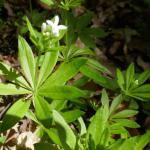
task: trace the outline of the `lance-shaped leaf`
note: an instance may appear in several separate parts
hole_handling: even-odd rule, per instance
[[[124,87],[123,86],[125,82],[124,77],[122,73],[118,68],[117,71],[117,77],[118,81],[117,79],[118,84],[123,91]]]
[[[134,128],[138,128],[141,126],[135,122],[135,121],[127,119],[113,119],[113,121],[117,122],[119,126],[120,125],[125,127]]]
[[[61,145],[59,137],[57,135],[57,130],[53,128],[50,128],[48,129],[44,126],[43,125],[37,118],[35,114],[30,110],[26,113],[26,117],[32,120],[40,126],[48,135],[53,142],[59,145]]]
[[[14,126],[20,119],[24,117],[26,112],[27,112],[30,106],[31,100],[25,100],[21,99],[19,100],[12,105],[6,113],[2,121],[2,124],[0,126],[0,132],[2,132]]]
[[[58,51],[54,52],[49,52],[45,53],[42,65],[39,73],[38,84],[41,84],[46,80],[53,70],[56,64],[58,57],[58,53],[59,55]]]
[[[13,95],[24,94],[28,94],[32,92],[28,90],[26,90],[26,89],[16,85],[12,84],[8,84],[0,83],[0,95]]]
[[[117,108],[121,102],[122,100],[122,95],[120,94],[119,96],[115,97],[113,101],[112,102],[111,106],[110,107],[110,114],[112,114]]]
[[[131,64],[128,68],[126,72],[125,78],[126,80],[126,90],[128,90],[131,85],[132,81],[133,83],[135,73],[134,68],[134,64]]]
[[[139,75],[137,79],[138,82],[138,86],[139,85],[143,84],[146,80],[148,80],[149,77],[150,79],[150,69],[149,69],[145,71]]]
[[[136,141],[136,143],[133,150],[142,150],[150,141],[150,131],[148,131],[143,135],[142,135],[138,141],[137,143]]]
[[[78,120],[80,125],[80,136],[81,136],[85,134],[86,134],[87,131],[86,126],[83,119],[82,118],[81,116]]]
[[[55,85],[64,85],[66,82],[77,74],[81,66],[85,64],[86,62],[86,60],[84,59],[76,59],[68,63],[65,63],[61,64],[59,68],[48,78],[44,84],[43,83],[42,89],[46,89],[48,86]]]
[[[114,118],[126,118],[131,117],[137,114],[138,112],[139,111],[131,110],[126,109],[126,110],[121,111],[117,113],[112,116]]]
[[[43,86],[46,88],[42,88],[39,90],[39,94],[52,99],[61,100],[71,100],[81,97],[86,97],[90,96],[91,93],[90,92],[85,90],[81,90],[75,87],[71,86],[63,85],[65,86],[46,86],[48,87]]]
[[[76,109],[74,110],[68,111],[61,113],[61,114],[66,121],[68,123],[72,122],[76,120],[84,114],[84,112],[80,110]]]
[[[26,18],[27,26],[28,28],[31,36],[36,39],[37,38],[36,31],[35,33],[34,29],[31,24],[28,18],[26,16],[25,20]]]
[[[30,88],[29,84],[27,82],[24,78],[25,77],[20,76],[19,72],[7,64],[3,62],[0,62],[0,75],[4,76],[6,79],[10,81],[16,83],[14,84],[18,84],[26,88]]]
[[[150,84],[143,84],[145,85],[141,85],[141,86],[134,89],[130,91],[130,94],[131,96],[141,100],[145,100],[150,98]]]
[[[34,99],[35,107],[35,109],[36,115],[39,120],[45,127],[49,127],[51,123],[51,118],[52,120],[51,116],[51,113],[49,105],[47,101],[44,101],[46,100],[42,97],[38,95],[36,95]]]
[[[53,117],[56,124],[56,129],[57,127],[58,134],[60,138],[61,142],[62,145],[65,150],[74,150],[76,145],[76,138],[73,132],[69,126],[63,118],[57,111],[53,110]]]
[[[111,144],[108,148],[108,150],[118,150],[116,149],[121,150],[119,149],[122,144],[123,144],[124,140],[125,139],[120,139],[116,141]]]
[[[111,72],[104,66],[99,62],[96,60],[89,58],[87,58],[87,64],[93,68],[97,70],[111,75]]]
[[[138,141],[138,136],[130,138],[129,138],[125,140],[124,141],[120,146],[118,144],[118,149],[116,146],[117,150],[133,150],[136,143],[137,141],[138,143],[137,139]],[[111,149],[114,150],[116,149]]]
[[[108,108],[109,110],[109,99],[105,89],[102,90],[102,95],[101,99],[102,105]]]
[[[92,68],[87,65],[83,65],[80,69],[80,72],[83,73],[83,74],[91,79],[95,80],[93,81],[100,85],[106,88],[111,89],[116,89],[117,85],[114,81],[113,83],[113,80],[111,80],[103,76],[98,72]]]
[[[56,150],[56,149],[52,144],[48,143],[37,143],[35,144],[34,145],[34,149],[37,150],[42,150],[40,149],[49,150]]]
[[[21,66],[23,70],[23,72],[25,76],[31,85],[33,89],[34,86],[35,70],[35,63],[34,56],[30,47],[26,41],[23,37],[19,36],[18,44],[19,48],[19,58]]]
[[[107,126],[108,115],[106,115],[110,112],[106,112],[109,110],[105,108],[107,107],[102,107],[98,109],[96,113],[92,119],[87,131],[87,138],[90,143],[92,142],[92,146],[91,144],[90,147],[95,149],[99,144],[102,137],[103,133]]]

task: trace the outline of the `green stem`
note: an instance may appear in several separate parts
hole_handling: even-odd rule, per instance
[[[39,66],[40,58],[41,57],[41,53],[42,52],[38,51],[37,59],[35,73],[35,77],[34,86],[34,90],[37,90],[38,76],[39,67],[38,69]]]
[[[65,25],[68,26],[68,23],[67,14],[66,12],[65,19]],[[68,47],[68,30],[66,33],[66,38],[65,36],[66,40],[66,44]]]
[[[68,60],[69,48],[68,35],[68,31],[67,29],[65,36],[65,41],[67,49],[66,50],[64,58],[66,62]],[[68,26],[68,14],[67,16],[68,11],[64,10],[63,13],[65,26],[69,27]]]
[[[31,17],[30,15],[32,21],[32,12],[33,12],[32,8],[32,4],[31,0],[29,0],[29,6]]]

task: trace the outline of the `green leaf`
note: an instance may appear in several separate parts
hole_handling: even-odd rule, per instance
[[[77,7],[81,5],[82,0],[71,0],[67,1],[61,1],[61,5],[59,7],[67,10],[68,12],[70,8],[72,8]]]
[[[109,99],[105,89],[103,89],[102,94],[101,101],[103,106],[107,106],[105,107],[109,108]]]
[[[100,142],[100,138],[101,140],[104,131],[107,126],[108,117],[107,112],[108,114],[107,110],[106,110],[102,107],[98,109],[96,113],[92,119],[92,120],[88,128],[87,133],[87,138],[89,142],[93,142],[94,144],[95,149],[99,144]]]
[[[69,49],[69,53],[68,51],[67,54],[64,54],[69,56],[66,56],[70,58],[68,59],[73,59],[71,58],[84,55],[93,55],[94,54],[92,50],[86,47],[82,48],[79,48],[73,45],[71,45]]]
[[[105,129],[100,140],[100,141],[99,145],[108,146],[110,140],[111,134],[110,133],[110,129],[109,128],[105,128]]]
[[[56,149],[52,144],[48,143],[38,143],[34,144],[34,146],[35,150],[43,150],[41,149],[46,150],[56,150]]]
[[[54,5],[54,1],[52,0],[40,0],[40,1],[49,6],[53,6]]]
[[[129,95],[140,100],[145,100],[150,98],[150,84],[145,84],[141,86],[134,89],[130,91]]]
[[[0,62],[0,75],[2,75],[8,80],[17,84],[21,85],[26,88],[30,88],[28,83],[27,82],[23,77],[19,75],[19,72],[10,66],[3,62]]]
[[[150,93],[144,92],[146,93],[142,92],[144,93],[132,93],[130,96],[137,99],[144,101],[149,99],[150,97]]]
[[[38,84],[40,85],[46,80],[53,70],[56,64],[58,57],[58,51],[54,52],[49,52],[45,53],[42,65],[41,66],[38,79]]]
[[[56,109],[54,110],[60,111],[65,108],[67,104],[67,99],[66,101],[54,100],[55,101],[51,100],[53,101],[50,103],[50,108],[51,110]]]
[[[35,72],[35,63],[34,56],[30,47],[26,41],[23,37],[19,36],[18,44],[19,50],[19,58],[21,66],[23,70],[25,76],[31,85],[33,89],[34,86]]]
[[[120,95],[114,98],[110,107],[110,114],[112,114],[118,107],[122,100],[122,95],[120,93]]]
[[[28,18],[26,17],[25,17],[27,24],[27,26],[29,30],[31,36],[35,39],[37,38],[37,36],[34,30],[34,29],[31,24]]]
[[[79,37],[84,44],[89,47],[94,49],[96,46],[96,45],[92,37],[83,30],[84,31],[82,31],[79,33]]]
[[[1,75],[5,76],[8,80],[12,80],[18,77],[18,74],[16,70],[7,64],[3,62],[0,62],[0,75]]]
[[[9,84],[8,82],[8,84],[0,83],[0,95],[14,95],[25,94],[29,94],[32,92],[28,90],[26,90],[26,89],[19,86],[13,84]]]
[[[93,14],[92,12],[88,11],[88,12],[81,16],[77,18],[76,27],[78,31],[79,29],[79,31],[85,28],[91,21]]]
[[[117,71],[117,76],[118,80],[117,81],[119,86],[123,91],[124,87],[123,89],[124,82],[125,83],[123,74],[122,73],[118,68]]]
[[[133,137],[135,138],[131,138],[124,140],[124,141],[120,147],[117,149],[122,150],[133,150],[134,147],[136,142],[137,142],[137,137]]]
[[[63,118],[57,111],[53,110],[53,117],[56,124],[56,127],[58,131],[58,134],[60,138],[62,145],[65,150],[74,150],[76,145],[76,138],[73,132],[69,126]]]
[[[94,82],[95,82],[100,85],[106,88],[111,89],[115,89],[117,85],[113,82],[112,81],[112,80],[107,79],[109,78],[104,77],[98,72],[90,67],[86,65],[85,65],[80,68],[80,72],[84,74],[86,76],[94,80]]]
[[[60,136],[59,138],[57,130],[56,128],[52,128],[48,129],[44,128],[45,131],[53,142],[56,144],[61,146]]]
[[[12,105],[8,110],[4,116],[4,119],[3,117],[2,123],[0,127],[0,132],[2,132],[6,130],[7,130],[15,125],[19,120],[25,116],[25,114],[28,110],[30,106],[31,100],[25,100],[21,99],[19,100]]]
[[[41,124],[38,120],[35,114],[36,113],[33,113],[30,109],[26,112],[25,116],[30,119],[32,120],[39,125],[41,125]]]
[[[23,76],[19,76],[13,81],[11,82],[17,85],[21,85],[20,86],[31,91],[32,90],[29,84]]]
[[[26,117],[32,120],[38,124],[39,126],[40,124],[40,126],[48,135],[52,141],[56,144],[61,145],[60,142],[60,140],[58,136],[56,135],[58,134],[56,130],[56,129],[51,128],[49,129],[45,128],[43,125],[43,123],[42,125],[40,121],[39,123],[39,121],[35,115],[30,109],[26,114]]]
[[[141,126],[135,122],[135,121],[127,119],[112,119],[120,125],[125,127],[134,128],[138,128]]]
[[[145,92],[149,93],[150,91],[150,84],[145,84],[141,86],[136,88],[129,92],[136,93],[147,93]]]
[[[66,82],[77,74],[81,66],[83,66],[86,62],[86,60],[84,59],[74,59],[74,60],[68,63],[64,63],[60,65],[60,66],[46,81],[42,86],[41,89],[45,89],[51,85],[64,85]]]
[[[71,100],[82,97],[88,97],[90,94],[90,92],[83,90],[81,90],[75,87],[71,86],[63,85],[65,86],[51,86],[45,87],[45,89],[43,88],[39,90],[39,94],[44,95],[42,96],[48,97],[52,99],[61,100]]]
[[[144,149],[144,148],[150,141],[150,131],[147,131],[144,135],[140,136],[140,138],[136,144],[134,145],[134,149],[132,150],[140,150]]]
[[[129,135],[128,131],[125,127],[118,123],[113,122],[113,124],[109,127],[111,132],[111,134],[117,134],[121,135],[121,137],[125,138],[129,137]]]
[[[90,28],[85,28],[84,31],[85,32],[94,37],[103,38],[107,36],[109,34],[106,32],[101,28],[98,28],[92,27]]]
[[[111,144],[108,148],[108,150],[121,150],[119,149],[122,144],[124,141],[124,139],[120,139],[116,141]]]
[[[126,110],[121,111],[113,115],[112,118],[126,118],[131,117],[137,114],[138,112],[139,111],[131,110],[126,109]]]
[[[74,57],[82,55],[93,55],[94,54],[92,50],[86,47],[82,48],[78,48],[77,51],[73,54],[73,58]]]
[[[139,85],[143,84],[146,80],[148,80],[149,77],[150,79],[150,69],[149,69],[145,71],[139,75],[137,79],[138,82],[138,86]]]
[[[83,87],[86,83],[88,83],[90,79],[88,78],[90,77],[83,76],[77,80],[74,81],[72,85],[79,88],[79,87]]]
[[[42,97],[38,95],[36,95],[34,99],[35,107],[35,109],[36,115],[39,120],[44,126],[48,128],[51,124],[52,120],[51,111],[49,107],[49,103]]]
[[[65,46],[56,46],[54,47],[45,47],[47,48],[43,51],[46,52],[51,52],[62,51],[67,47]]]
[[[61,113],[61,114],[68,124],[69,123],[70,123],[76,120],[80,117],[82,117],[80,116],[84,114],[84,112],[82,111],[77,109],[75,110],[68,111]]]
[[[111,73],[106,67],[101,64],[99,64],[101,63],[93,59],[89,58],[87,58],[87,64],[93,68],[95,68],[95,69],[104,73],[111,74]]]
[[[133,64],[129,65],[129,66],[126,72],[126,77],[125,75],[126,79],[126,90],[128,90],[134,80],[134,72],[135,74],[134,69],[134,64]]]
[[[86,135],[87,129],[86,131],[86,126],[81,116],[78,120],[80,124],[80,136],[84,135],[85,133]]]

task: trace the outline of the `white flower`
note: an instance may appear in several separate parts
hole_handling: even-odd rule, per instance
[[[42,24],[41,28],[42,32],[46,31],[46,25],[47,27],[46,23],[42,23]]]
[[[67,27],[63,25],[58,25],[59,21],[59,17],[57,16],[55,16],[54,19],[54,21],[48,20],[45,22],[47,23],[45,28],[45,23],[42,24],[42,31],[44,31],[49,25],[51,29],[51,33],[52,32],[54,36],[58,37],[59,36],[59,32],[60,30],[64,30],[68,28]]]

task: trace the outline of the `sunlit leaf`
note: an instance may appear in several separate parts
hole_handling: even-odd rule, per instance
[[[76,138],[73,132],[69,126],[63,118],[57,111],[53,110],[53,117],[56,124],[56,127],[58,131],[58,134],[60,138],[63,148],[67,150],[67,149],[69,150],[69,148],[73,150],[75,149],[76,143]]]
[[[21,66],[23,70],[23,72],[25,76],[31,85],[33,89],[34,86],[35,72],[35,63],[34,56],[31,49],[29,45],[23,37],[19,36],[18,42],[19,52],[19,59]]]
[[[9,84],[0,83],[0,95],[14,95],[25,94],[29,94],[32,92],[28,90],[17,85],[12,84],[8,83]]]
[[[31,100],[25,100],[21,99],[19,100],[12,105],[8,110],[4,116],[3,121],[2,119],[2,124],[0,126],[0,131],[2,132],[6,130],[7,130],[15,125],[19,120],[25,116],[25,114],[28,110],[30,106]]]

